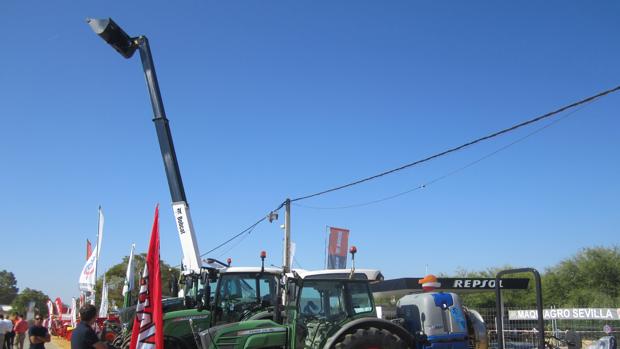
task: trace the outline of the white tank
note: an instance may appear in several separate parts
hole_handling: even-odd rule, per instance
[[[467,349],[468,345],[468,330],[467,321],[459,297],[455,293],[431,292],[430,293],[414,294],[403,297],[397,303],[397,313],[398,317],[404,319],[404,325],[410,333],[422,333],[426,335],[428,342],[424,347],[431,349]]]

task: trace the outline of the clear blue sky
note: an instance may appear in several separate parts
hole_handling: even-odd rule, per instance
[[[527,2],[395,1],[125,1],[1,1],[0,103],[2,164],[0,178],[0,268],[15,272],[20,288],[31,287],[65,299],[78,294],[77,282],[84,260],[85,239],[95,240],[98,204],[104,207],[106,221],[100,268],[119,263],[134,241],[139,251],[146,251],[155,204],[161,203],[161,257],[176,265],[182,256],[139,58],[123,59],[94,34],[83,20],[87,17],[112,17],[131,34],[149,36],[201,250],[208,250],[261,217],[285,199],[304,195],[394,168],[620,84],[620,4],[616,1],[533,1]],[[293,206],[292,225],[299,265],[309,269],[322,267],[325,225],[350,228],[352,244],[359,246],[358,266],[380,268],[387,277],[420,276],[428,263],[430,272],[452,274],[459,268],[478,270],[501,265],[549,267],[587,247],[617,245],[620,225],[619,95],[612,95],[583,109],[551,127],[467,169],[423,189],[379,204],[344,210],[318,210]],[[540,124],[415,168],[300,204],[324,207],[348,205],[375,200],[410,189],[466,165],[535,130]],[[281,264],[281,222],[261,224],[232,250],[217,250],[212,257],[232,257],[235,265],[256,265],[262,248],[269,252],[268,263]]]

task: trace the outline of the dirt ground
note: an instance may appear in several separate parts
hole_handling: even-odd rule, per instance
[[[69,349],[72,347],[71,346],[70,342],[63,338],[55,336],[52,336],[52,344],[53,344],[59,349]]]

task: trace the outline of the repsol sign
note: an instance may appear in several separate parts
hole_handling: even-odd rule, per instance
[[[440,289],[449,289],[453,290],[466,289],[474,289],[491,290],[495,289],[496,281],[494,278],[437,278],[441,285]],[[529,281],[529,279],[523,278],[518,279],[501,279],[500,281],[499,287],[503,289],[527,289]]]
[[[494,278],[437,278],[437,282],[441,285],[436,290],[445,291],[461,291],[466,292],[470,291],[474,292],[479,291],[494,291],[496,282]],[[409,292],[422,292],[422,286],[418,281],[422,278],[401,278],[386,280],[379,282],[370,284],[372,292],[389,292],[402,290]],[[506,278],[500,280],[500,288],[507,290],[527,290],[530,279],[525,278]]]

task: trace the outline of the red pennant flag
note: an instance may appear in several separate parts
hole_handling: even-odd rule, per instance
[[[91,243],[87,238],[86,245],[86,259],[87,261],[90,257],[92,253],[92,247]]]
[[[329,243],[328,252],[328,269],[342,269],[346,268],[348,246],[349,230],[340,228],[330,227]]]
[[[60,297],[57,297],[54,302],[56,306],[58,313],[59,319],[64,312],[65,312],[63,304]]]
[[[158,218],[159,210],[157,205],[155,215],[144,271],[140,281],[140,288],[136,310],[136,314],[132,330],[130,349],[164,349],[163,336],[163,321],[161,289],[160,258],[160,248]]]

